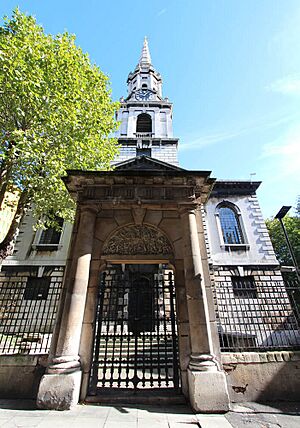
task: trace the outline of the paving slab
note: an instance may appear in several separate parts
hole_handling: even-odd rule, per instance
[[[199,427],[199,423],[195,420],[194,421],[188,422],[169,422],[168,427],[171,428],[197,428]]]
[[[202,415],[198,414],[197,417],[198,422],[200,427],[203,428],[232,428],[232,426],[227,419],[226,419],[224,415]]]
[[[51,411],[37,409],[34,402],[26,400],[0,400],[0,428],[102,428],[225,428],[300,428],[300,403],[273,403],[265,404],[253,403],[233,404],[230,412],[224,415],[200,414],[195,414],[188,405],[164,405],[160,406],[142,405],[79,405],[70,411]]]
[[[53,420],[49,420],[49,418],[47,418],[38,425],[38,428],[103,428],[104,426],[105,421],[98,421],[94,418],[73,418],[69,417],[71,418],[65,418],[64,420],[60,420],[59,422],[55,421],[55,424],[53,424]]]
[[[38,426],[42,423],[43,419],[44,418],[33,416],[27,416],[25,417],[21,416],[18,416],[14,417],[9,421],[7,426],[11,426],[20,428],[23,427],[30,428],[30,427],[34,428]],[[6,427],[6,425],[2,425],[5,427]]]
[[[12,416],[10,417],[0,417],[0,427],[3,426],[4,423],[8,423],[12,418]]]
[[[141,420],[137,422],[137,428],[169,428],[169,424],[167,421],[161,422],[155,422],[148,420],[149,421],[143,420]],[[106,427],[109,428],[111,427]],[[123,428],[123,426],[121,427]]]
[[[232,406],[232,410],[226,414],[226,419],[229,421],[233,428],[300,428],[300,403],[290,403],[286,402],[270,403],[252,403],[234,404]]]

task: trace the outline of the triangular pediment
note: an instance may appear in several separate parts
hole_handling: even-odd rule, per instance
[[[184,171],[184,169],[168,163],[143,155],[115,164],[115,170],[121,171],[138,170],[162,171]]]

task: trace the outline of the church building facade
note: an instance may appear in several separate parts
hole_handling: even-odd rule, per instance
[[[11,327],[15,312],[6,300],[10,316],[5,318],[6,331],[0,331],[12,347],[3,345],[4,352],[9,349],[35,356],[45,349],[44,370],[40,371],[36,387],[37,402],[40,408],[68,409],[79,401],[94,402],[124,401],[135,402],[162,399],[178,402],[185,397],[196,411],[227,411],[234,392],[230,355],[234,352],[249,352],[257,363],[257,355],[274,351],[287,352],[300,346],[299,322],[292,305],[291,296],[285,288],[255,193],[260,183],[249,181],[224,181],[213,178],[210,171],[190,171],[179,167],[177,154],[178,140],[172,134],[172,103],[162,95],[162,78],[152,65],[148,44],[145,39],[139,63],[127,79],[128,95],[122,99],[117,116],[120,126],[117,136],[120,144],[120,152],[112,171],[68,171],[68,176],[63,179],[68,190],[78,203],[74,226],[64,225],[60,234],[51,230],[33,233],[30,214],[25,218],[14,254],[2,266],[0,296],[8,296],[8,290],[18,289],[20,306],[28,301],[35,320],[40,317],[39,326],[32,327],[33,321],[24,326],[20,320]],[[18,347],[11,339],[19,327],[23,335]],[[47,322],[40,314],[48,313]]]

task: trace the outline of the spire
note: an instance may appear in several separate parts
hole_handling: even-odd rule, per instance
[[[142,50],[140,59],[139,61],[139,65],[151,65],[151,58],[149,49],[148,44],[147,37],[145,36]]]

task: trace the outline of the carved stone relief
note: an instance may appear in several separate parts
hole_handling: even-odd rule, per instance
[[[104,244],[103,251],[103,255],[151,255],[168,254],[172,253],[172,248],[166,237],[159,231],[147,225],[130,225],[132,226],[127,226],[119,230]]]

